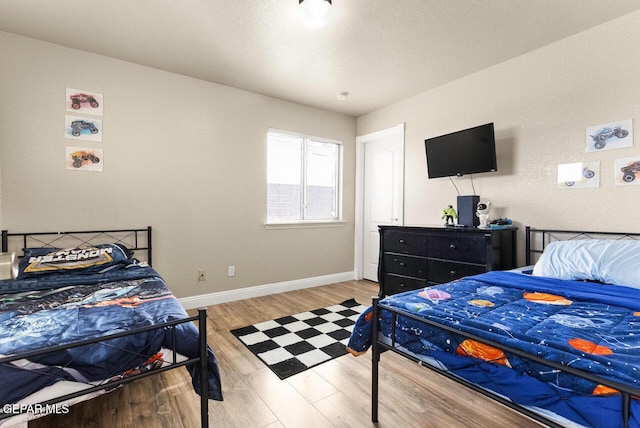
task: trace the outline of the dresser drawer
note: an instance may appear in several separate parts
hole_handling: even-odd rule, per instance
[[[458,261],[470,263],[486,264],[486,253],[484,236],[466,236],[458,235],[456,236],[434,235],[429,237],[427,243],[428,253],[429,257],[447,260]]]
[[[391,252],[403,254],[408,254],[426,256],[427,254],[427,237],[424,235],[390,230],[386,230],[382,236],[382,244],[385,252]]]
[[[428,281],[435,283],[444,283],[466,276],[479,274],[487,271],[485,266],[472,265],[438,260],[429,260],[428,265]]]
[[[394,254],[384,253],[383,257],[384,269],[387,273],[416,277],[426,279],[427,271],[427,259],[424,257],[409,256]]]
[[[407,291],[419,289],[423,288],[427,286],[427,281],[422,279],[405,277],[389,274],[384,274],[384,293],[387,295],[391,295]]]

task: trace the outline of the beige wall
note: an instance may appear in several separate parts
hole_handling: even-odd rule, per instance
[[[354,138],[358,136],[406,122],[405,189],[405,224],[439,224],[442,207],[455,202],[455,190],[448,179],[427,180],[423,139],[491,121],[496,125],[499,173],[475,175],[476,193],[495,204],[494,216],[512,217],[519,226],[639,231],[640,187],[616,187],[613,183],[613,159],[640,155],[638,136],[635,148],[584,153],[585,127],[623,119],[640,119],[640,56],[635,54],[640,44],[640,11],[562,41],[356,119],[350,117],[0,32],[0,227],[16,231],[153,225],[155,232],[155,265],[180,298],[353,270]],[[316,229],[265,230],[265,137],[269,127],[338,139],[345,142],[344,227]],[[64,170],[64,146],[77,143],[63,137],[65,87],[102,92],[105,96],[104,131],[105,170],[102,174]],[[598,189],[557,190],[556,164],[600,160],[602,183]],[[469,177],[455,179],[463,194],[472,194]],[[208,281],[198,284],[195,272],[207,269]],[[226,277],[227,265],[236,265],[237,277]]]
[[[448,204],[455,203],[456,191],[448,178],[427,180],[424,139],[489,122],[495,122],[498,172],[474,175],[476,194],[495,205],[493,217],[510,217],[523,229],[526,224],[537,227],[640,232],[640,186],[618,187],[614,186],[614,159],[640,155],[640,57],[637,53],[640,46],[640,11],[631,14],[530,53],[358,118],[357,134],[362,135],[402,123],[406,123],[405,150],[405,224],[439,224],[441,210]],[[634,148],[585,153],[585,127],[633,118],[636,129]],[[600,160],[601,184],[598,189],[558,190],[557,183],[557,163],[583,162]],[[473,194],[469,177],[454,178],[462,194]],[[519,239],[519,258],[523,261],[523,239]]]
[[[353,271],[355,119],[342,115],[95,55],[0,32],[0,163],[1,227],[16,231],[85,229],[153,226],[155,243],[154,264],[179,298],[265,284]],[[271,127],[344,141],[344,225],[336,228],[277,230],[265,230],[266,206],[266,132]],[[104,173],[95,173],[65,170],[65,145],[83,145],[64,138],[65,87],[104,93],[104,143],[86,143],[87,147],[104,148]],[[196,282],[199,269],[207,270],[207,282]],[[236,277],[227,278],[227,265],[236,265]]]

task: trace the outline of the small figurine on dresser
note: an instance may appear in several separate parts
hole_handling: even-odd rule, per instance
[[[491,202],[486,203],[478,202],[476,214],[478,216],[480,224],[479,224],[478,228],[483,229],[490,229],[490,225],[489,214],[491,210]]]
[[[454,225],[454,219],[458,218],[457,217],[457,213],[456,210],[451,206],[453,205],[448,205],[442,212],[441,219],[445,219],[445,225]]]

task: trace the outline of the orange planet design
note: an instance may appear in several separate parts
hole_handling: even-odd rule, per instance
[[[617,390],[601,384],[599,384],[594,389],[592,393],[594,395],[618,395],[621,393]]]
[[[468,303],[474,306],[481,307],[493,307],[494,305],[491,301],[485,300],[472,300],[468,302]]]
[[[570,306],[573,302],[561,296],[551,294],[547,293],[533,292],[526,292],[522,294],[526,300],[541,304],[562,305]]]
[[[636,316],[640,316],[640,312],[634,312],[633,315]]]
[[[456,351],[457,354],[463,356],[469,356],[484,360],[485,361],[503,365],[511,367],[504,353],[499,349],[468,338],[459,345]]]
[[[613,351],[609,348],[605,346],[596,344],[590,341],[583,339],[578,338],[574,338],[568,341],[569,345],[578,350],[594,355],[612,355]]]

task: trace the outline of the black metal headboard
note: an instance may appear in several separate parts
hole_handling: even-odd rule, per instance
[[[125,245],[129,249],[135,252],[137,258],[152,265],[152,226],[139,229],[97,230],[89,231],[46,232],[10,233],[6,230],[2,230],[2,252],[14,251],[21,254],[23,248],[42,247],[48,247],[67,248],[82,245],[94,245],[112,243]],[[139,257],[141,252],[143,253],[143,257]]]
[[[580,231],[562,230],[542,229],[538,229],[526,226],[525,231],[526,235],[525,248],[525,254],[526,258],[525,265],[530,265],[534,263],[547,245],[552,242],[559,241],[563,241],[579,239],[607,239],[620,240],[625,239],[640,240],[640,233],[612,232]]]

